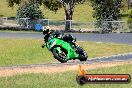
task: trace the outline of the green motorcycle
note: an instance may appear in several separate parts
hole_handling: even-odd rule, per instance
[[[58,38],[53,35],[55,34],[50,34],[50,36],[49,36],[47,41],[44,42],[46,43],[42,45],[42,47],[43,49],[45,45],[53,54],[55,59],[56,59],[62,63],[64,63],[68,61],[68,60],[72,60],[79,59],[81,61],[86,61],[88,57],[86,51],[83,50],[77,43],[74,45],[65,41],[61,38]]]

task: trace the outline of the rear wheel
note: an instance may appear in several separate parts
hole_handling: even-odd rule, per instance
[[[77,48],[77,51],[79,55],[79,60],[82,61],[86,61],[88,57],[87,53],[83,50],[83,47],[82,49],[79,45]]]
[[[67,57],[67,53],[66,52],[61,49],[63,48],[59,49],[62,51],[60,53],[57,49],[53,49],[52,52],[55,58],[56,59],[62,63],[64,63],[68,61]]]
[[[81,53],[79,59],[81,61],[86,61],[88,57],[86,52],[85,51]]]

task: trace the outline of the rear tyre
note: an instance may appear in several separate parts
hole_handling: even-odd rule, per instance
[[[53,49],[52,52],[55,58],[56,59],[62,63],[64,63],[68,61],[66,52],[62,51],[62,53],[58,53],[60,52],[56,50],[58,49]],[[61,48],[61,50],[62,50],[62,49]]]
[[[79,45],[77,48],[77,51],[79,55],[79,60],[82,61],[86,61],[88,57],[87,53],[83,50],[83,47],[82,49]]]
[[[86,61],[88,57],[86,52],[83,52],[80,56],[79,60],[82,61]]]

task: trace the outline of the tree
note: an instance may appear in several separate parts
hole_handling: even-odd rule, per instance
[[[60,1],[63,6],[65,13],[65,19],[68,20],[72,20],[72,18],[75,6],[76,5],[80,3],[82,3],[86,0],[60,0]],[[67,30],[71,29],[70,28],[71,21],[66,21],[66,22],[65,26],[66,24],[65,29]]]
[[[76,5],[80,3],[82,3],[86,0],[35,0],[37,4],[38,3],[40,5],[45,5],[45,6],[49,8],[47,9],[54,11],[55,12],[59,9],[63,7],[65,12],[65,20],[72,20],[72,18],[75,6]],[[7,0],[9,4],[10,7],[11,5],[11,8],[14,4],[18,4],[19,6],[19,4],[24,2],[27,1],[27,0]],[[66,22],[66,26],[65,29],[68,30],[69,30],[69,26],[68,28],[69,22]],[[31,0],[28,0],[29,1]]]
[[[131,30],[132,28],[132,10],[130,10],[128,17],[128,26]],[[132,30],[131,31],[132,33]]]
[[[119,20],[120,18],[120,9],[122,0],[93,0],[93,10],[95,11],[93,15],[94,19],[95,17],[98,22],[97,23],[97,27],[102,27],[102,22],[106,20],[108,21]],[[110,23],[109,27],[111,25]]]
[[[94,0],[93,3],[93,8],[95,11],[93,16],[98,20],[106,20],[104,19],[113,20],[118,20],[120,17],[120,8],[122,0]]]
[[[39,5],[36,3],[32,1],[34,0],[32,0],[28,3],[25,2],[22,6],[20,6],[17,11],[17,17],[20,18],[30,18],[32,20],[40,19],[44,18],[44,16],[41,10],[39,9]]]
[[[132,1],[130,0],[128,0],[128,9],[131,9],[132,5]]]
[[[31,2],[25,2],[20,6],[19,7],[17,11],[17,18],[28,18],[30,19],[30,23],[29,21],[28,25],[30,25],[30,28],[34,28],[34,24],[35,25],[37,21],[35,20],[39,19],[43,19],[44,17],[43,13],[42,12],[39,7],[38,3],[35,3],[34,0],[29,1]],[[27,26],[27,23],[25,21],[24,23],[22,19],[19,19],[18,22],[20,24],[24,26]]]

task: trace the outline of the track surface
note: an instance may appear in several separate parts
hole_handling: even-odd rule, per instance
[[[86,62],[74,61],[66,63],[62,63],[64,64],[58,62],[54,63],[40,64],[29,65],[13,66],[6,66],[0,67],[0,69],[6,69],[21,68],[39,67],[48,66],[54,66],[69,65],[84,64],[91,64],[97,62],[105,62],[120,61],[132,60],[132,53],[126,53],[128,54],[115,55],[108,57],[101,57],[93,58],[90,60],[84,61]],[[104,42],[108,42],[117,43],[128,44],[132,45],[132,34],[125,34],[127,33],[123,34],[89,34],[85,33],[81,34],[80,33],[71,34],[77,38],[77,40],[82,41],[89,41]],[[42,33],[32,33],[16,32],[17,33],[13,32],[0,32],[0,38],[32,38],[43,39],[43,37]]]
[[[89,64],[103,62],[107,62],[122,61],[127,61],[132,60],[132,53],[127,53],[125,54],[114,55],[107,57],[102,57],[92,58],[92,60],[88,60],[83,62],[77,61],[75,63],[75,61],[64,63],[55,62],[55,63],[40,64],[27,65],[23,65],[13,66],[1,66],[0,69],[6,69],[21,68],[27,68],[38,67],[53,66],[59,66],[59,68],[62,64],[63,66],[66,65],[70,65],[85,64]]]
[[[132,45],[132,34],[128,33],[116,34],[95,34],[81,33],[73,33],[72,35],[77,38],[77,41],[91,41],[100,42],[104,42],[117,43],[128,44]],[[19,32],[0,32],[0,38],[33,38],[37,39],[35,38],[39,39],[43,39],[43,37],[42,33],[34,33],[30,32],[32,33],[27,32],[29,33]]]

